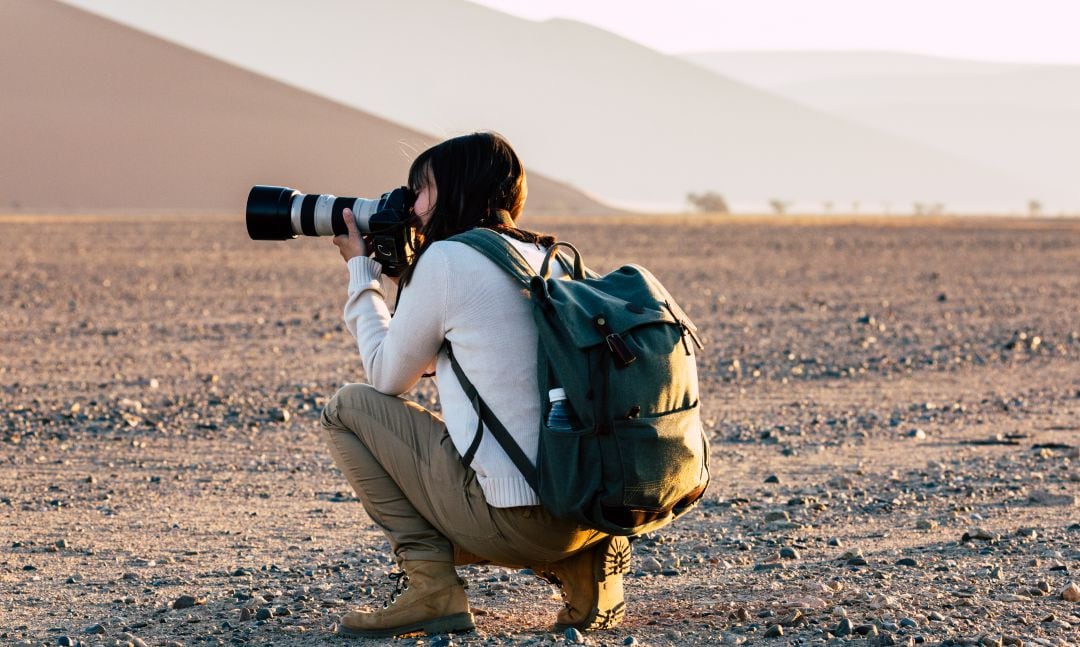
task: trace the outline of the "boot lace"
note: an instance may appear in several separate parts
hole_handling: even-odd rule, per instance
[[[390,572],[387,577],[395,582],[395,589],[389,595],[387,599],[383,604],[384,609],[395,603],[397,598],[405,591],[409,589],[409,576],[403,572]]]

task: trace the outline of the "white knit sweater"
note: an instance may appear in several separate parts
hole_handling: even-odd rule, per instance
[[[537,380],[537,333],[525,290],[512,277],[480,253],[460,242],[438,241],[422,255],[391,319],[380,282],[381,266],[369,257],[355,257],[348,262],[350,277],[348,301],[345,306],[345,323],[357,342],[368,380],[378,391],[395,396],[410,390],[435,362],[438,390],[445,423],[458,453],[463,455],[473,440],[478,417],[453,372],[447,355],[439,350],[445,337],[450,340],[459,363],[489,407],[531,459],[536,459],[541,414]],[[497,508],[539,504],[539,499],[487,428],[472,463],[488,504]],[[506,237],[537,271],[543,261],[544,249]],[[559,263],[553,263],[552,276],[564,275]]]

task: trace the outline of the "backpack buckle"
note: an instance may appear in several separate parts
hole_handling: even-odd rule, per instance
[[[636,360],[636,357],[629,346],[621,336],[613,330],[603,315],[597,315],[593,320],[594,325],[605,337],[605,342],[609,350],[612,354],[615,360],[618,369],[624,369]]]
[[[617,368],[624,369],[637,359],[636,357],[622,338],[618,333],[611,333],[606,336],[605,340],[608,347],[615,359],[617,364]]]

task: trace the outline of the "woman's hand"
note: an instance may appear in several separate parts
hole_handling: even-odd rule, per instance
[[[361,237],[356,225],[352,210],[347,208],[343,210],[343,219],[347,227],[348,233],[334,236],[333,241],[334,245],[337,246],[341,255],[346,262],[355,257],[360,256],[367,256],[369,253],[368,247],[363,238]]]

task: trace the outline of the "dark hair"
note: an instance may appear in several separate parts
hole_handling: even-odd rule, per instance
[[[408,188],[417,193],[434,179],[436,197],[431,218],[418,233],[419,246],[411,264],[402,275],[401,286],[407,285],[422,254],[431,244],[476,227],[486,227],[519,240],[548,247],[555,243],[556,237],[519,229],[514,225],[522,212],[527,194],[526,175],[518,157],[506,140],[496,133],[480,132],[449,139],[426,150],[414,160],[409,170]]]

